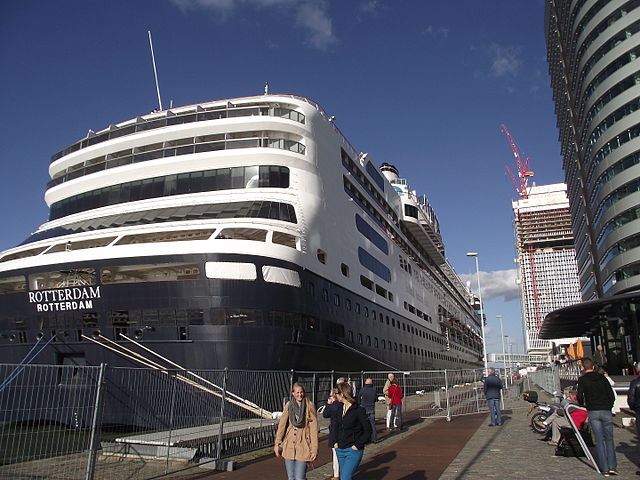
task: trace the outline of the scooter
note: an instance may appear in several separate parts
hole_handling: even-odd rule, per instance
[[[536,391],[527,391],[522,394],[523,399],[532,404],[528,411],[528,416],[531,416],[530,421],[532,429],[537,433],[544,434],[547,430],[548,426],[544,423],[559,407],[548,403],[538,402],[538,395]],[[556,391],[553,396],[557,396]]]

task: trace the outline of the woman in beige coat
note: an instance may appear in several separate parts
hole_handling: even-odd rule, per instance
[[[275,439],[274,452],[277,457],[284,456],[288,480],[306,480],[307,463],[316,460],[318,449],[318,427],[316,411],[313,403],[305,397],[304,387],[298,383],[294,383],[291,394],[293,398],[285,405],[283,413],[280,419]]]

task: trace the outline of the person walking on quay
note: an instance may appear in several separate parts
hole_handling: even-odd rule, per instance
[[[387,407],[386,416],[386,428],[389,429],[395,427],[390,423],[391,417],[391,399],[388,394],[388,390],[391,384],[395,383],[395,375],[389,372],[387,380],[383,388],[383,394],[385,398],[385,403]]]
[[[375,423],[375,404],[377,399],[377,395],[371,378],[367,378],[364,385],[358,395],[358,399],[359,403],[365,410],[371,426],[371,443],[377,443],[377,435]]]
[[[499,426],[503,423],[501,411],[500,407],[501,391],[503,387],[501,379],[495,374],[495,368],[488,368],[486,377],[484,383],[484,393],[487,400],[490,416],[490,422],[489,426]]]
[[[388,390],[389,397],[391,398],[391,414],[390,425],[394,426],[395,430],[400,430],[402,427],[402,405],[403,393],[401,388],[398,384],[394,382],[390,386]]]
[[[342,414],[342,409],[343,405],[337,399],[338,390],[335,388],[330,391],[328,400],[323,413],[323,418],[330,418],[328,441],[328,445],[332,452],[332,458],[333,476],[329,478],[332,480],[339,480],[339,465],[336,453],[336,449],[334,446],[337,440],[337,431],[338,429],[337,424],[339,416]]]
[[[594,362],[586,357],[583,361],[584,372],[578,381],[577,401],[587,408],[589,423],[595,438],[599,469],[605,476],[617,475],[617,463],[613,433],[613,422],[612,409],[614,402],[614,392],[604,375],[594,371]]]
[[[596,365],[600,367],[605,368],[607,363],[607,359],[603,349],[603,345],[597,345],[593,360]]]
[[[285,406],[279,421],[275,439],[274,450],[276,457],[284,456],[288,480],[306,480],[307,463],[315,461],[318,451],[318,423],[314,404],[305,397],[304,387],[300,383],[295,383],[292,388],[291,399]]]
[[[344,383],[337,386],[338,392],[336,396],[343,406],[341,414],[338,418],[337,427],[336,443],[334,445],[338,459],[340,474],[340,480],[352,480],[353,476],[359,465],[363,455],[365,443],[369,441],[371,434],[371,427],[364,408],[358,405],[353,395],[352,387],[348,383]]]
[[[630,382],[627,398],[627,402],[630,409],[634,410],[636,419],[636,431],[639,438],[640,436],[640,376],[639,376]],[[636,471],[636,475],[640,475],[640,470]]]

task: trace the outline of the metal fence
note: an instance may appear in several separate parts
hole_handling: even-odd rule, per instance
[[[534,372],[530,372],[528,375],[533,383],[537,385],[543,390],[552,395],[561,394],[565,388],[576,385],[582,369],[583,368],[579,360],[569,362],[538,369]]]
[[[148,479],[164,477],[187,478],[203,468],[225,468],[225,459],[273,445],[278,413],[282,410],[294,382],[304,383],[309,398],[319,407],[325,404],[329,392],[340,376],[348,379],[358,392],[367,378],[371,378],[380,397],[377,407],[377,418],[383,418],[387,410],[382,391],[389,372],[199,371],[108,367],[33,365],[0,365],[0,473],[0,478],[82,479]],[[404,392],[403,416],[406,421],[437,417],[453,418],[457,416],[488,412],[483,395],[482,370],[436,370],[394,373]],[[519,400],[522,389],[521,381],[514,383],[511,375],[505,375],[504,408],[517,408],[523,405]],[[320,425],[323,429],[329,422],[319,414]]]

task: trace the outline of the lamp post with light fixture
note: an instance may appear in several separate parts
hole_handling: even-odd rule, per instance
[[[506,373],[507,367],[506,355],[504,339],[503,326],[503,315],[496,315],[496,317],[499,321],[500,322],[501,344],[503,356],[503,367]]]
[[[480,310],[481,330],[483,346],[483,352],[484,374],[487,375],[488,371],[486,344],[484,321],[483,305],[482,301],[479,270],[478,253],[476,252],[468,252],[466,255],[470,257],[474,257],[475,261],[477,281],[478,297],[480,304]]]

